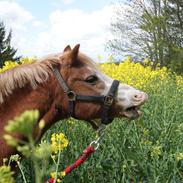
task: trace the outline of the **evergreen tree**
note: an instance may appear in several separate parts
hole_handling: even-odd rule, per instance
[[[15,55],[17,51],[17,49],[14,49],[11,45],[12,32],[10,30],[9,32],[7,36],[6,37],[6,32],[5,27],[3,22],[0,22],[0,67],[2,67],[3,66],[5,61],[9,60],[14,61],[20,61],[18,60],[22,57],[19,57],[15,56]]]

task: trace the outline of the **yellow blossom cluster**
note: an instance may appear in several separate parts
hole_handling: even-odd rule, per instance
[[[178,161],[183,160],[183,153],[178,153],[176,156],[176,160]]]
[[[165,67],[161,68],[157,65],[155,70],[152,66],[147,59],[142,63],[138,62],[132,62],[129,58],[118,64],[112,63],[105,63],[101,65],[101,69],[108,75],[115,79],[119,80],[123,83],[133,86],[139,89],[145,89],[157,87],[161,86],[161,83],[165,83],[164,84],[168,83],[170,79],[173,79],[173,75],[172,72]],[[182,89],[183,87],[183,77],[181,76],[176,76],[176,82]]]
[[[182,88],[183,86],[183,77],[178,75],[176,77],[176,83],[178,87]]]
[[[3,67],[1,68],[0,69],[0,73],[1,73],[7,70],[19,65],[22,64],[30,63],[34,61],[34,59],[24,58],[23,59],[22,58],[20,62],[7,61],[5,62]]]
[[[0,67],[0,72],[3,72],[16,66],[19,65],[17,62],[7,61],[3,64],[5,65],[1,68]]]
[[[64,134],[62,133],[58,133],[60,134],[53,133],[51,137],[51,148],[53,153],[56,154],[60,151],[61,151],[68,146],[68,140],[66,139]]]
[[[163,148],[159,145],[155,145],[152,147],[151,156],[153,157],[157,157],[161,155],[162,151],[161,149]]]
[[[60,180],[62,180],[65,175],[66,175],[64,171],[63,171],[59,173],[54,172],[50,173],[50,175],[52,178],[56,178],[57,177],[56,183],[57,182],[58,183],[63,182]]]

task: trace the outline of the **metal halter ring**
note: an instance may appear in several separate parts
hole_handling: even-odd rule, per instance
[[[95,149],[96,150],[97,150],[100,144],[98,141],[99,139],[96,140],[91,142],[90,145],[91,147],[92,145]]]
[[[76,93],[74,91],[71,91],[67,92],[68,99],[71,101],[75,101],[76,99]]]
[[[114,98],[112,96],[108,95],[109,96],[105,96],[104,101],[104,105],[109,106],[111,106],[114,100]]]
[[[98,130],[98,135],[99,137],[95,140],[90,143],[90,147],[91,145],[94,146],[95,150],[97,150],[100,144],[100,142],[104,135],[106,128],[107,127],[103,125],[102,124]]]

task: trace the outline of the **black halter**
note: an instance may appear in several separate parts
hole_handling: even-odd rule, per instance
[[[75,105],[76,101],[80,101],[89,102],[99,103],[103,105],[103,109],[101,117],[101,122],[104,124],[109,124],[114,119],[109,116],[112,104],[113,104],[116,93],[119,85],[119,81],[117,80],[113,80],[112,84],[107,94],[108,95],[94,96],[89,96],[81,95],[77,94],[68,87],[62,76],[57,67],[53,67],[53,72],[59,83],[64,92],[67,96],[69,101],[69,115],[72,117],[76,118],[75,115]]]

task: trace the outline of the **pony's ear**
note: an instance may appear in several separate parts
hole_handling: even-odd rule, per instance
[[[78,61],[78,57],[77,59],[78,55],[80,46],[80,44],[78,44],[72,49],[71,50],[70,46],[68,46],[64,49],[64,53],[66,54],[63,54],[62,59],[63,59],[63,63],[66,65],[68,65],[72,66],[77,65]]]
[[[74,63],[77,59],[79,51],[80,45],[81,44],[77,44],[72,50],[72,60]]]
[[[71,49],[70,45],[67,45],[64,50],[64,52],[71,51]]]

